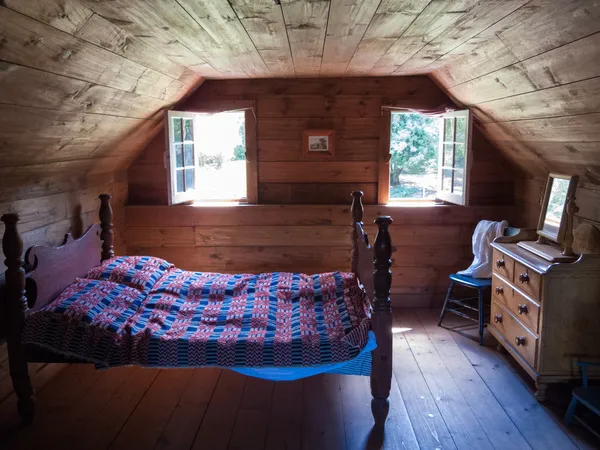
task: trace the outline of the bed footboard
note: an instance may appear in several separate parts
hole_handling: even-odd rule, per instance
[[[372,396],[371,407],[376,426],[383,427],[389,411],[389,396],[391,387],[392,371],[392,313],[390,297],[390,293],[392,276],[390,271],[391,263],[392,245],[388,227],[393,222],[390,216],[380,216],[374,221],[378,226],[378,232],[374,244],[374,288],[375,292],[371,322],[372,329],[376,336],[377,348],[373,351],[372,368],[370,381]]]

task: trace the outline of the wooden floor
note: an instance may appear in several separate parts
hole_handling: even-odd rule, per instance
[[[496,353],[488,336],[490,347],[480,347],[469,338],[436,326],[437,311],[425,310],[395,310],[394,369],[390,414],[383,437],[371,432],[370,394],[368,377],[326,375],[293,382],[272,382],[245,377],[234,372],[215,369],[192,369],[160,370],[129,368],[96,371],[90,366],[69,366],[38,392],[38,414],[34,424],[26,428],[18,428],[13,397],[0,404],[1,433],[0,448],[41,449],[256,449],[352,449],[375,448],[398,449],[558,449],[594,448],[599,442],[587,441],[561,428],[559,418],[536,402],[529,387],[506,358]],[[447,323],[455,326],[461,319],[451,317]]]

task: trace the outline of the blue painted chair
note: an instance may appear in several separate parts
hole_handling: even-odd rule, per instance
[[[580,417],[575,414],[577,407],[579,403],[583,405],[593,413],[598,416],[600,416],[600,387],[589,387],[588,382],[587,368],[591,366],[600,367],[600,363],[596,362],[578,362],[578,364],[582,369],[583,386],[574,389],[572,393],[572,399],[565,416],[564,421],[567,425],[571,424],[574,419],[597,437],[600,438],[600,433],[594,429]]]
[[[489,313],[491,306],[491,278],[483,279],[476,278],[455,274],[451,274],[449,277],[451,281],[440,316],[438,326],[441,326],[445,313],[449,312],[467,319],[478,323],[479,327],[479,344],[483,346],[483,334],[486,323],[486,316],[489,321]],[[473,297],[459,298],[452,298],[454,288],[457,283],[465,287],[477,290],[477,295]],[[509,226],[504,229],[504,236],[514,236],[521,232],[519,228]],[[477,313],[476,317],[467,313]],[[448,307],[451,305],[458,305],[455,307]]]
[[[451,281],[439,319],[438,326],[441,326],[445,313],[448,312],[478,323],[479,327],[479,344],[483,346],[483,334],[486,323],[485,324],[486,315],[489,316],[490,301],[491,279],[482,279],[474,278],[457,274],[451,274],[449,277]],[[454,289],[456,284],[472,289],[476,290],[477,294],[476,296],[461,298],[453,298]]]

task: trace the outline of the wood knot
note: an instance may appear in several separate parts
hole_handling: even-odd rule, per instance
[[[44,39],[43,38],[38,36],[29,40],[26,44],[27,45],[32,45],[36,47],[39,47],[43,45],[44,41]]]
[[[67,60],[75,53],[71,50],[65,50],[61,53],[60,58],[64,60]]]
[[[5,37],[0,35],[0,48],[1,48],[8,42],[6,38]]]

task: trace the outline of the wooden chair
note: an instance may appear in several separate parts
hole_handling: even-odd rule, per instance
[[[588,380],[587,368],[591,366],[600,367],[600,362],[578,362],[578,366],[582,368],[582,372],[583,386],[574,389],[572,393],[572,399],[565,415],[564,421],[568,426],[575,419],[585,428],[599,438],[600,438],[600,433],[594,429],[580,417],[575,414],[579,402],[593,413],[600,417],[600,387],[589,387]]]
[[[477,323],[479,327],[479,344],[483,346],[483,334],[486,323],[486,317],[489,317],[490,303],[491,278],[483,279],[456,274],[451,274],[449,277],[451,282],[449,286],[442,310],[439,318],[438,326],[441,326],[445,313],[449,312]],[[460,285],[477,291],[477,295],[472,297],[456,298],[451,298],[457,283]],[[515,236],[521,229],[509,226],[505,228],[504,236]],[[454,308],[448,308],[449,304],[458,306]],[[477,313],[476,317],[467,313]]]
[[[449,277],[451,281],[439,319],[438,326],[441,326],[445,313],[448,312],[478,323],[479,327],[479,344],[483,346],[483,333],[486,323],[485,319],[487,314],[489,317],[490,299],[491,279],[480,279],[452,273]],[[456,284],[475,290],[477,294],[476,296],[457,298],[452,297]],[[455,307],[448,307],[451,305],[458,305]],[[477,313],[476,318],[472,314]]]

